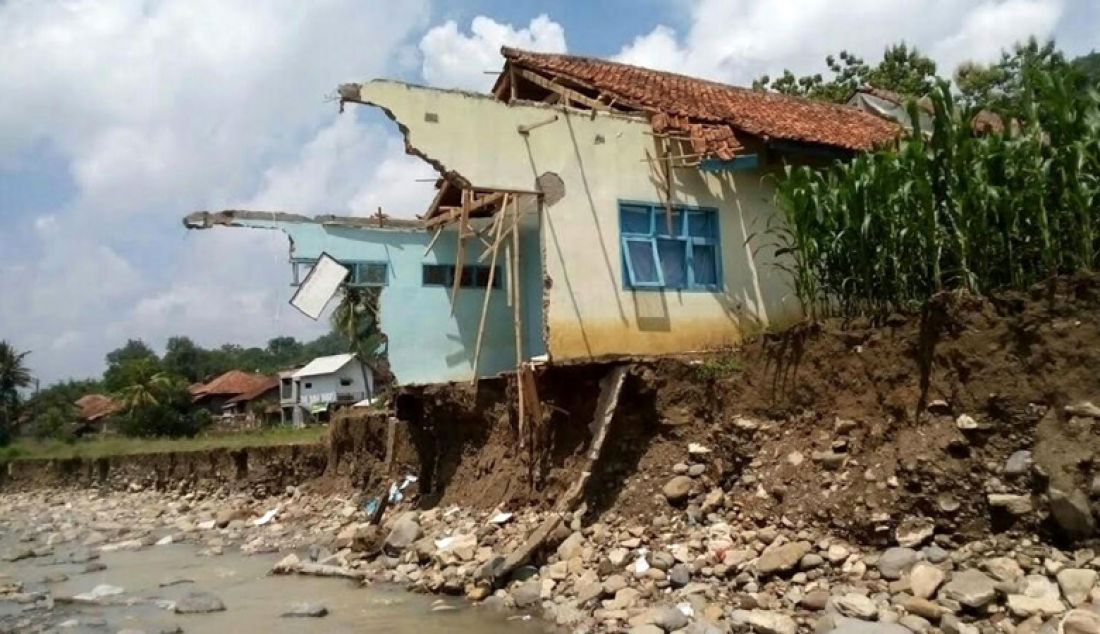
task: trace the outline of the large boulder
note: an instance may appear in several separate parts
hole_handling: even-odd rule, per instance
[[[221,599],[211,594],[203,592],[192,592],[177,601],[174,608],[175,613],[180,614],[198,614],[224,611],[226,608]]]
[[[797,626],[793,619],[782,612],[758,609],[749,610],[737,609],[732,612],[730,618],[734,625],[750,627],[753,631],[765,634],[795,634]]]
[[[808,553],[812,547],[810,543],[805,541],[791,542],[780,545],[772,545],[765,549],[757,562],[757,571],[762,575],[768,575],[791,570],[798,565],[802,557]]]
[[[919,557],[917,551],[906,547],[894,547],[888,549],[881,554],[878,560],[877,565],[879,571],[883,578],[890,580],[897,580],[901,578],[906,571],[918,561]]]
[[[996,582],[990,577],[976,569],[969,569],[954,574],[950,581],[943,587],[942,593],[945,598],[950,599],[970,608],[979,608],[991,602],[996,596]]]
[[[384,547],[387,553],[394,556],[398,555],[408,548],[420,538],[422,534],[417,514],[410,512],[402,515],[393,524],[390,531],[385,540]]]
[[[1051,486],[1048,491],[1048,495],[1051,513],[1056,522],[1065,534],[1072,539],[1087,539],[1095,533],[1096,527],[1087,496],[1082,492],[1076,489],[1067,491]]]
[[[694,481],[691,477],[684,475],[678,475],[669,480],[663,487],[662,492],[665,497],[670,504],[677,505],[685,503],[690,496],[694,485]]]

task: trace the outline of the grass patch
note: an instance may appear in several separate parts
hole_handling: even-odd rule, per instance
[[[705,360],[696,368],[696,372],[699,379],[704,381],[729,377],[739,373],[743,371],[744,367],[743,361],[732,351],[727,351],[708,358]]]
[[[237,449],[237,448],[320,443],[325,435],[328,428],[316,426],[300,429],[281,427],[246,432],[217,434],[201,434],[192,438],[169,439],[165,438],[148,439],[124,437],[97,438],[66,443],[61,441],[42,441],[30,439],[18,439],[8,447],[0,449],[0,461],[7,460],[61,459],[82,458],[92,459],[105,457],[156,453],[200,451],[220,448]]]

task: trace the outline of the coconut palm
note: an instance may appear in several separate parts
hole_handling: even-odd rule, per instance
[[[7,341],[0,341],[0,446],[6,445],[10,438],[11,432],[17,413],[20,399],[19,394],[19,389],[27,387],[33,382],[29,371],[23,363],[29,351],[19,352]]]
[[[346,287],[342,301],[334,310],[330,318],[333,330],[341,336],[347,344],[349,352],[361,362],[364,382],[368,398],[374,398],[367,376],[366,368],[376,369],[377,363],[384,354],[385,338],[378,327],[378,294],[377,289]]]

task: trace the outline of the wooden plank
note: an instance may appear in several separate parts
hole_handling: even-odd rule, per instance
[[[444,228],[438,227],[435,232],[425,251],[425,255],[431,252],[432,249],[436,243],[441,234]]]
[[[456,262],[451,299],[451,315],[454,317],[457,297],[460,288],[462,271],[464,262],[465,248],[464,242],[467,217],[465,213],[469,206],[470,194],[470,190],[463,190],[462,197],[463,205],[459,228],[457,236],[457,245]]]
[[[520,257],[519,252],[519,215],[517,201],[512,199],[512,211],[513,223],[511,229],[512,233],[511,252],[511,262],[509,267],[512,271],[512,301],[516,358],[520,447],[524,447],[527,425],[523,383],[519,376],[522,366],[523,359],[522,338],[522,315],[519,291],[521,276],[519,266]]]
[[[484,194],[475,201],[471,202],[468,205],[464,202],[460,207],[440,207],[440,209],[447,210],[442,214],[425,220],[423,224],[424,228],[429,228],[452,221],[461,217],[464,210],[467,216],[471,213],[478,211],[501,200],[506,192],[499,191],[488,194]],[[468,192],[472,196],[472,190],[464,190],[464,195]]]
[[[499,217],[496,226],[496,233],[491,249],[491,259],[487,286],[484,291],[483,305],[477,332],[473,365],[473,376],[470,384],[476,387],[479,376],[479,363],[485,326],[495,275],[498,249],[500,244],[500,237],[503,227],[503,222],[499,222]],[[508,196],[506,195],[502,206],[506,207],[508,203]]]
[[[524,69],[519,69],[518,74],[527,80],[543,88],[559,94],[565,99],[577,102],[587,106],[593,110],[608,110],[608,106],[577,91],[545,78],[531,71]]]

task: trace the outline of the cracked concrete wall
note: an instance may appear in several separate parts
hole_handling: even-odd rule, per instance
[[[461,288],[452,316],[450,288],[422,285],[422,263],[455,264],[458,239],[453,231],[442,235],[428,254],[424,252],[433,235],[423,230],[381,229],[326,225],[311,221],[237,217],[231,226],[282,230],[291,239],[291,258],[314,259],[324,252],[339,261],[373,261],[387,263],[389,279],[380,296],[380,327],[389,339],[389,362],[397,381],[404,386],[470,380],[473,375],[473,353],[485,290],[474,288]],[[492,291],[487,321],[502,326],[486,329],[479,369],[479,375],[486,378],[515,368],[515,349],[511,312],[506,302],[504,284]],[[465,256],[466,263],[475,262],[482,252],[478,245],[469,244]]]
[[[718,209],[722,262],[722,292],[677,291],[636,291],[624,288],[618,205],[619,200],[662,202],[665,195],[657,175],[644,160],[658,153],[648,123],[635,117],[584,112],[537,104],[505,104],[486,96],[424,88],[383,80],[361,85],[358,100],[379,107],[398,123],[411,150],[446,172],[455,174],[478,188],[537,191],[537,177],[551,172],[563,179],[565,197],[545,207],[539,221],[547,281],[547,321],[549,353],[555,361],[693,351],[738,343],[747,331],[763,324],[781,325],[800,317],[798,304],[781,272],[770,265],[775,254],[751,234],[763,232],[777,213],[771,203],[773,193],[762,171],[706,174],[694,169],[674,169],[673,203]],[[545,123],[523,135],[516,128]]]

